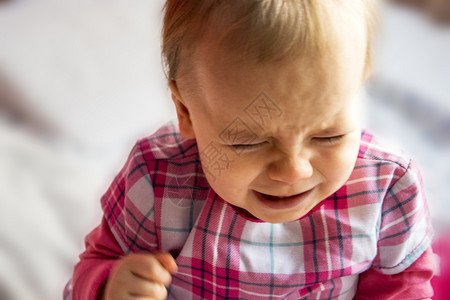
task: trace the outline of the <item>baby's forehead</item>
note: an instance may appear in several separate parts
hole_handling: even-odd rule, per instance
[[[314,97],[318,103],[322,97],[333,98],[329,93],[339,93],[349,85],[363,83],[364,55],[364,49],[357,49],[357,47],[351,47],[350,51],[336,49],[335,54],[331,57],[318,61],[305,55],[283,61],[269,62],[260,62],[252,60],[244,61],[231,54],[218,51],[211,51],[210,47],[205,42],[205,48],[200,47],[194,57],[193,66],[187,69],[184,78],[188,79],[185,86],[193,88],[218,89],[231,96],[244,94],[250,85],[254,87],[253,93],[242,100],[248,101],[262,91],[279,90],[284,90],[288,93],[294,87],[301,98]],[[353,74],[351,79],[344,82],[340,79],[349,77],[348,73]]]
[[[194,72],[202,63],[191,71],[199,81],[187,88],[197,95],[192,100],[197,103],[201,102],[201,108],[220,118],[222,117],[226,120],[242,115],[250,120],[265,117],[269,118],[282,116],[287,119],[298,119],[300,113],[304,119],[310,118],[314,123],[317,118],[312,115],[323,116],[325,121],[320,121],[323,125],[327,119],[341,118],[339,110],[350,104],[349,99],[353,97],[358,93],[362,83],[362,63],[347,65],[351,72],[344,72],[335,76],[324,75],[319,71],[312,68],[303,68],[302,61],[296,61],[289,64],[282,64],[278,65],[270,64],[264,67],[251,65],[243,65],[239,68],[235,66],[224,69],[208,64],[201,72]]]

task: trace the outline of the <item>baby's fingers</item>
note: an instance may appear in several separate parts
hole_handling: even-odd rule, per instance
[[[175,272],[177,267],[172,257],[168,254],[161,253],[156,255],[148,254],[130,254],[118,261],[111,272],[106,285],[104,294],[102,299],[111,300],[126,300],[131,299],[136,300],[165,299],[167,296],[167,291],[165,287],[169,285],[171,281],[171,276],[170,272]]]
[[[155,258],[159,261],[162,266],[171,273],[176,273],[178,270],[175,260],[169,253],[164,253],[163,252],[155,254]]]
[[[165,287],[162,283],[158,283],[153,281],[149,281],[145,279],[139,277],[135,277],[132,283],[128,287],[128,294],[134,299],[167,299],[167,291]]]
[[[171,276],[169,271],[162,265],[157,256],[153,255],[141,254],[136,254],[130,257],[129,257],[127,262],[128,266],[131,271],[136,277],[140,277],[145,280],[152,281],[165,285],[169,285],[171,281]]]

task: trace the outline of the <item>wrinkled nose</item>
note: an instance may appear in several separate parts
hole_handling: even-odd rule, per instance
[[[313,168],[309,160],[301,157],[295,156],[285,157],[272,163],[269,167],[268,171],[268,175],[271,180],[282,182],[289,184],[294,184],[302,180],[310,178],[313,174]]]

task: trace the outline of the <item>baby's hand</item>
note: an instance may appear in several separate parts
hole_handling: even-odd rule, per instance
[[[169,285],[171,281],[171,273],[177,272],[177,266],[172,256],[167,253],[159,253],[155,255],[147,254],[131,254],[125,257],[116,263],[108,279],[103,297],[104,300],[120,300],[137,299],[141,300],[166,299],[167,293],[165,286]]]

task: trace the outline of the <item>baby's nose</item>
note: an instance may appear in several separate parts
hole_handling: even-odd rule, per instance
[[[305,158],[298,156],[291,156],[289,157],[285,157],[273,163],[269,166],[268,175],[270,179],[290,184],[294,184],[301,180],[309,178],[313,175],[313,168],[309,160]]]

